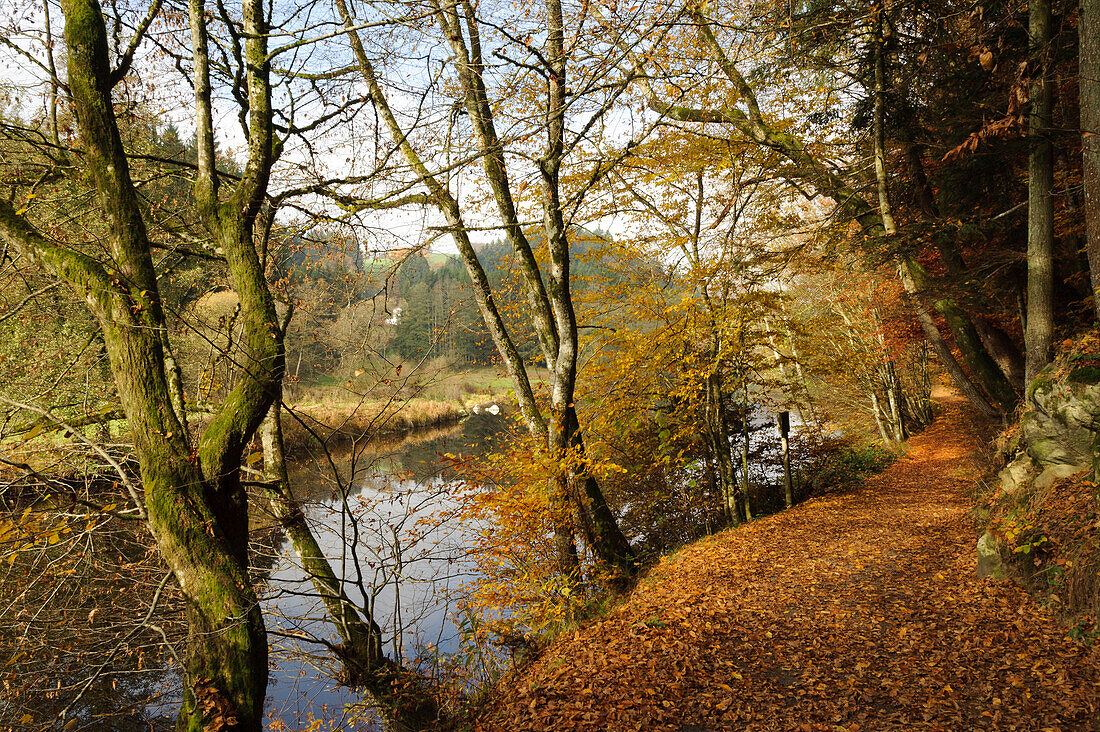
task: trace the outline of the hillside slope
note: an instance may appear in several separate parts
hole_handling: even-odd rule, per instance
[[[850,494],[827,496],[693,545],[656,566],[629,600],[605,618],[556,643],[518,677],[502,683],[497,700],[478,723],[482,730],[842,730],[925,729],[1100,730],[1100,652],[1067,639],[1065,628],[1014,585],[975,577],[975,538],[965,496],[977,475],[968,415],[960,401],[948,398],[939,421],[910,442],[909,455]]]

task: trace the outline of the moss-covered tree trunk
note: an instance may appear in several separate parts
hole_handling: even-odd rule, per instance
[[[0,236],[70,285],[83,298],[101,327],[113,377],[131,430],[140,467],[149,526],[166,564],[172,569],[184,596],[191,634],[180,726],[192,730],[225,729],[260,730],[267,677],[267,642],[261,613],[242,557],[248,522],[244,509],[222,490],[223,480],[234,481],[242,447],[250,435],[242,433],[220,450],[194,448],[178,412],[180,394],[170,386],[166,329],[148,237],[115,118],[111,90],[117,78],[109,66],[105,17],[96,0],[64,0],[69,86],[83,154],[107,222],[108,265],[72,249],[57,246],[31,229],[7,203],[0,204]],[[259,424],[255,410],[267,407],[262,398],[229,402],[216,419],[229,412],[245,426]],[[238,281],[256,291],[266,289],[262,277],[246,282],[248,272]],[[262,371],[277,380],[279,369],[277,356]],[[207,478],[220,469],[233,475]],[[207,458],[221,468],[205,466]]]

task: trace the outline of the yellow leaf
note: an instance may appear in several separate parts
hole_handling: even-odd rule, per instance
[[[247,457],[246,462],[248,465],[252,465],[259,461],[259,460],[263,458],[263,452],[256,452],[251,454]]]
[[[21,215],[25,213],[28,209],[24,207],[16,211],[16,215]]]

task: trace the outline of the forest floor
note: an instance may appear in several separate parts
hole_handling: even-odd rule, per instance
[[[968,498],[979,475],[973,421],[960,399],[946,398],[938,421],[909,443],[907,456],[851,492],[827,495],[737,529],[702,540],[665,559],[646,575],[632,595],[609,615],[556,642],[532,664],[498,687],[497,698],[477,725],[484,730],[667,730],[694,732],[740,729],[767,730],[1100,730],[1100,650],[1067,638],[1067,627],[1014,584],[975,577],[975,532]]]

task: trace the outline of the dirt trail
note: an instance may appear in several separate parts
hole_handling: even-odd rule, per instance
[[[1100,730],[1100,653],[1066,639],[1066,629],[1014,585],[975,577],[975,540],[965,495],[976,476],[967,415],[958,400],[947,399],[938,423],[910,441],[908,456],[851,494],[827,496],[698,543],[662,561],[627,602],[608,617],[555,644],[512,685],[501,689],[498,702],[479,727],[497,730],[870,730],[899,729]]]

